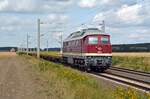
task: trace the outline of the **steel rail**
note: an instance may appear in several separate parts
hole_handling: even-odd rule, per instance
[[[98,74],[99,75],[110,79],[124,83],[128,85],[130,85],[138,88],[143,90],[150,91],[150,81],[145,79],[141,79],[142,77],[145,78],[144,77],[148,79],[150,78],[150,73],[139,71],[132,70],[118,67],[110,67],[109,69],[104,72],[107,74],[107,77],[106,75]],[[108,76],[108,75],[112,75],[121,79],[116,79],[115,77],[115,79],[112,77]],[[122,81],[121,78],[126,79],[125,81]],[[137,78],[139,77],[141,76],[141,78]],[[119,72],[121,73],[116,73]],[[135,76],[130,76],[133,75]],[[128,74],[130,75],[127,75]],[[138,77],[135,77],[136,76]],[[145,85],[147,86],[144,86]]]
[[[146,72],[133,70],[124,68],[116,67],[111,67],[108,69],[112,70],[119,71],[132,74],[143,76],[148,77],[150,77],[150,73]]]
[[[147,84],[149,84],[150,86],[150,81],[142,80],[141,80],[137,78],[133,78],[126,75],[122,75],[109,72],[106,71],[107,74],[113,75],[123,78],[130,79],[135,81],[140,82]]]
[[[145,92],[150,92],[150,84],[148,84],[143,81],[137,80],[130,78],[125,77],[116,75],[104,73],[92,73],[95,75],[106,78],[110,80],[111,80],[124,84],[128,85],[132,87],[136,88]]]

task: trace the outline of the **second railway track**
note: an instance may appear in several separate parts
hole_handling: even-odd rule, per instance
[[[130,87],[143,92],[149,93],[150,91],[150,85],[146,83],[145,83],[142,81],[136,81],[133,79],[129,79],[125,77],[122,77],[118,76],[105,73],[93,73],[95,74],[90,74],[97,77],[98,78],[104,78],[110,80],[111,80],[111,81],[124,86]]]
[[[138,71],[124,68],[118,67],[111,67],[110,70],[120,71],[134,74],[144,76],[150,77],[150,73],[148,72]]]
[[[136,71],[128,69],[121,68],[115,67],[111,67],[111,68],[105,71],[105,73],[94,73],[94,75],[96,75],[98,77],[103,77],[109,79],[113,81],[119,82],[119,83],[127,85],[131,87],[133,87],[144,92],[148,92],[149,94],[150,90],[150,73],[143,72],[139,71]]]
[[[107,74],[115,75],[121,77],[128,78],[126,79],[131,79],[135,81],[142,82],[150,85],[150,73],[137,71],[132,70],[128,69],[120,68],[116,67],[112,67],[104,72],[108,73]]]

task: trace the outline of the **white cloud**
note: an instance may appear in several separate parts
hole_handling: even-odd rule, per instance
[[[137,39],[141,38],[141,35],[137,34],[130,34],[128,37],[131,39]]]
[[[112,34],[111,35],[113,40],[113,44],[116,43],[132,43],[145,42],[149,42],[149,37],[150,37],[149,33],[150,21],[150,2],[149,0],[145,0],[134,4],[133,2],[133,5],[130,1],[130,4],[122,3],[123,4],[119,7],[115,9],[112,6],[112,8],[107,10],[101,11],[94,16],[93,18],[93,22],[100,22],[101,20],[105,20],[106,22],[106,33]],[[128,41],[124,41],[122,40],[128,39]]]
[[[96,15],[93,20],[95,22],[105,20],[105,16],[104,13],[100,13]]]
[[[49,31],[57,29],[59,30],[62,25],[56,23],[63,23],[72,25],[77,26],[74,24],[77,24],[83,21],[80,17],[82,14],[81,13],[85,11],[85,17],[90,18],[90,16],[94,13],[100,11],[94,16],[93,21],[94,22],[99,23],[103,20],[107,21],[106,22],[106,32],[108,32],[112,37],[114,41],[119,43],[124,41],[125,42],[129,42],[124,39],[129,39],[131,42],[133,38],[136,43],[138,37],[143,38],[148,38],[149,33],[150,21],[150,4],[149,0],[145,0],[140,2],[136,4],[136,0],[0,0],[0,24],[0,33],[6,37],[6,36],[10,36],[14,33],[17,37],[18,38],[16,42],[25,39],[26,32],[33,33],[33,37],[36,38],[37,26],[37,18],[40,18],[42,22],[47,22],[53,24],[49,24],[41,25],[41,33],[46,33]],[[52,35],[57,38],[59,35],[59,33],[53,32],[53,34],[49,32],[50,36],[45,37],[51,39]],[[64,35],[68,35],[72,29],[72,28],[73,27],[65,29],[67,30]],[[58,12],[63,12],[67,10],[72,11],[68,13],[69,16],[62,14],[64,13],[60,13]],[[88,8],[92,9],[93,12],[88,16],[86,13],[87,13],[89,9]],[[87,26],[84,27],[86,27],[90,26],[91,22],[88,22]],[[86,8],[80,11],[78,11],[82,8]],[[140,28],[142,27],[148,27],[146,28]],[[72,20],[70,19],[71,17],[70,16],[72,16]],[[53,12],[57,12],[58,13],[53,13]],[[55,40],[52,39],[52,41],[55,41]]]
[[[20,15],[20,13],[17,17],[14,13],[14,15],[11,15],[11,18],[8,14],[8,16],[0,16],[0,23],[4,23],[2,24],[0,24],[0,35],[4,38],[11,38],[14,40],[12,41],[11,41],[7,39],[2,39],[0,40],[1,42],[4,41],[10,44],[13,42],[16,44],[21,41],[25,39],[26,33],[29,33],[32,39],[34,40],[30,46],[35,46],[36,43],[35,42],[37,30],[37,17],[40,17],[36,15],[28,16],[27,17],[25,16]],[[69,19],[69,16],[61,14],[45,14],[40,16],[41,22],[49,23],[47,24],[41,24],[41,33],[44,34],[45,34],[44,39],[46,38],[49,39],[53,39],[50,41],[55,41],[52,36],[54,35],[55,38],[57,38],[59,37],[59,33],[55,32],[51,32],[49,31],[62,30],[59,28],[65,25],[66,25]],[[57,44],[58,46],[57,42],[52,43],[55,45]],[[65,23],[63,24],[56,24],[58,23],[62,23],[60,22]],[[53,24],[48,24],[51,23]],[[54,28],[55,27],[57,28]]]
[[[51,21],[55,22],[56,23],[62,21],[64,22],[68,20],[68,16],[67,15],[57,14],[49,14],[47,17],[48,20]]]
[[[66,15],[62,14],[49,14],[46,16],[41,17],[41,21],[46,24],[43,25],[43,26],[46,31],[48,29],[51,28],[51,30],[60,29],[68,25],[68,24],[70,17]]]
[[[120,1],[116,0],[80,0],[78,4],[80,7],[85,8],[92,8],[98,6],[102,6],[109,5],[116,4]]]
[[[110,5],[120,3],[119,0],[102,0],[98,2],[102,5],[106,4]]]
[[[95,15],[93,19],[94,24],[95,23],[99,23],[103,20],[105,20],[107,26],[108,26],[112,27],[117,25],[118,26],[119,25],[120,27],[120,20],[118,20],[118,18],[116,14],[116,11],[114,10],[110,10],[102,12],[101,12]]]
[[[142,28],[138,27],[140,28],[135,29],[137,28],[134,28],[130,30],[130,35],[128,32],[128,37],[131,39],[140,39],[149,38],[150,36],[149,35],[149,31],[150,29],[148,28]]]
[[[79,0],[78,5],[83,8],[91,8],[96,7],[105,8],[106,9],[119,7],[124,4],[129,5],[135,4],[136,2],[136,0]]]
[[[35,9],[35,7],[34,2],[35,4],[34,0],[2,0],[0,3],[0,7],[1,5],[0,10],[1,11],[5,11],[3,12],[8,11],[15,11],[15,12],[19,11],[23,12],[24,11],[30,11],[34,9]]]
[[[97,5],[97,0],[82,0],[79,2],[79,6],[82,7],[87,7],[91,8]]]
[[[1,28],[0,26],[0,31],[10,31],[10,32],[14,30],[14,27],[10,26],[5,27],[7,26],[2,26]]]
[[[7,0],[2,0],[4,1],[0,1],[0,10],[5,9],[6,5],[7,7],[8,5],[9,4]]]
[[[142,6],[138,4],[131,6],[123,5],[119,11],[118,9],[117,15],[119,18],[125,22],[129,23],[134,22],[142,22],[142,18],[143,20],[142,16],[139,15],[139,13],[141,9]]]
[[[43,12],[41,13],[46,12],[62,12],[62,10],[66,10],[66,8],[72,4],[72,0],[37,0],[39,1],[35,0],[1,0],[0,3],[0,12]]]
[[[145,4],[137,4],[129,6],[125,5],[124,5],[119,9],[117,9],[113,10],[113,9],[98,13],[98,15],[97,13],[93,19],[93,22],[97,22],[103,20],[104,20],[108,23],[106,24],[112,27],[124,27],[135,26],[140,25],[140,26],[144,25],[142,26],[150,25],[149,23],[150,15],[148,7],[146,5],[148,4],[143,3]]]

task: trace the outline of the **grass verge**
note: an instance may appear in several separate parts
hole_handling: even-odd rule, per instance
[[[113,56],[113,62],[112,60],[113,66],[114,66],[120,67],[127,68],[135,70],[143,71],[148,72],[150,72],[150,57],[138,57],[124,56]]]
[[[38,61],[37,59],[27,56],[25,56],[26,59],[28,63],[33,64],[33,65],[41,78],[41,82],[45,82],[41,84],[43,87],[43,91],[42,89],[41,93],[45,94],[48,99],[50,98],[51,99],[149,99],[149,98],[148,94],[143,94],[139,93],[132,89],[125,89],[121,87],[113,90],[113,89],[108,88],[107,86],[103,86],[91,77],[87,75],[87,74],[64,66],[59,64],[55,64],[55,63],[42,60]]]

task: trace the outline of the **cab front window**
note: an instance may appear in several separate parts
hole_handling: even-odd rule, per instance
[[[92,44],[98,44],[98,37],[89,37],[89,42],[87,43]]]
[[[107,37],[101,37],[101,43],[105,44],[109,43],[109,38]]]

